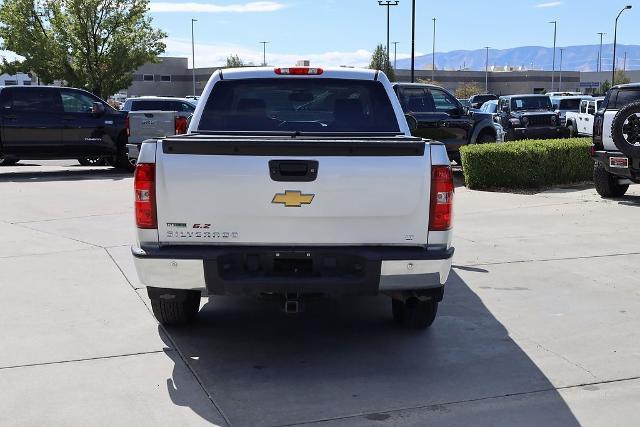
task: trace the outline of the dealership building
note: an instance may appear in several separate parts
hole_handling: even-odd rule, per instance
[[[416,81],[431,81],[452,91],[462,84],[473,83],[482,88],[487,84],[488,92],[500,95],[523,93],[542,93],[552,91],[552,79],[556,90],[592,93],[606,80],[611,81],[611,72],[589,72],[567,71],[553,73],[549,71],[511,69],[506,66],[506,70],[484,72],[480,71],[426,70],[415,70]],[[157,62],[144,64],[134,72],[131,86],[120,93],[119,98],[150,95],[183,97],[189,95],[200,95],[213,72],[221,67],[199,68],[189,68],[189,60],[185,57],[160,57]],[[0,75],[0,85],[24,85],[37,84],[37,79],[26,74],[11,75]],[[400,69],[395,71],[397,80],[401,82],[410,82],[410,70]],[[632,82],[640,82],[640,70],[625,72]]]

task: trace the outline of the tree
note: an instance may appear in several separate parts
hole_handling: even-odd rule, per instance
[[[158,55],[164,52],[165,45],[161,40],[167,36],[164,32],[153,28],[147,13],[149,0],[9,0],[0,4],[0,49],[10,51],[24,58],[8,61],[4,58],[0,66],[0,71],[14,74],[19,71],[35,73],[45,85],[60,79],[70,86],[83,88],[105,98],[131,85],[133,71],[145,63],[155,61]]]
[[[632,82],[623,70],[616,70],[615,73],[615,83],[616,85],[621,84],[626,84]]]
[[[226,68],[234,68],[243,67],[245,66],[244,62],[240,59],[238,55],[232,55],[227,57],[226,62]]]
[[[385,49],[382,44],[379,44],[374,51],[372,55],[371,62],[369,68],[382,71],[386,74],[390,81],[395,81],[395,74],[394,70],[391,66]]]
[[[598,90],[600,94],[601,93],[603,94],[606,93],[611,87],[611,83],[607,80],[605,80],[600,86]]]
[[[458,86],[455,92],[456,98],[461,99],[467,99],[474,95],[476,95],[484,92],[484,89],[477,84],[473,82],[467,82],[469,83],[464,83]]]

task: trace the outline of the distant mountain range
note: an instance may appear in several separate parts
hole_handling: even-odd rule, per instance
[[[489,67],[493,66],[500,67],[509,66],[540,70],[552,70],[553,48],[534,46],[526,46],[507,49],[489,49]],[[435,52],[436,69],[456,69],[485,70],[486,49],[461,50],[444,53]],[[599,45],[563,46],[562,70],[575,71],[596,71]],[[616,53],[618,61],[617,68],[622,68],[625,52],[627,53],[626,70],[640,70],[640,45],[623,45],[617,44]],[[605,44],[602,49],[602,71],[611,70],[613,53],[613,44]],[[416,69],[430,69],[432,62],[432,54],[416,56],[415,63]],[[410,59],[397,60],[397,69],[410,69]],[[556,47],[556,70],[560,69],[560,47]]]

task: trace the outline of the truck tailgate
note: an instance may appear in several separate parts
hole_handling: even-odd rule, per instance
[[[156,192],[159,240],[161,244],[243,244],[247,245],[274,244],[360,245],[427,244],[430,183],[430,151],[422,140],[410,137],[345,139],[264,137],[259,139],[215,136],[190,135],[166,139],[156,147]]]
[[[139,143],[147,139],[158,138],[175,134],[175,119],[176,113],[172,111],[137,111],[128,113],[130,134],[129,142],[135,143]]]

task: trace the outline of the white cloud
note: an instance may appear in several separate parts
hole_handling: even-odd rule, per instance
[[[559,1],[555,1],[553,2],[539,3],[539,4],[532,6],[535,8],[550,8],[559,6],[563,4],[563,2]]]
[[[266,58],[269,65],[289,66],[294,65],[298,60],[305,59],[310,60],[312,65],[319,66],[342,66],[367,67],[370,63],[372,52],[364,49],[360,49],[353,51],[332,51],[316,53],[293,54],[270,51],[268,45]],[[231,55],[237,55],[246,63],[251,62],[258,65],[263,62],[263,52],[259,45],[254,49],[232,44],[195,44],[196,67],[223,66],[226,62],[226,58]],[[169,38],[165,40],[167,46],[165,56],[191,57],[191,41]],[[410,54],[398,53],[398,59],[410,58]]]
[[[261,12],[272,12],[280,10],[286,7],[284,4],[273,1],[257,1],[238,4],[220,5],[208,3],[199,3],[193,2],[183,3],[161,2],[154,2],[150,3],[150,11],[158,13],[167,12],[186,12],[209,13],[238,13]]]

